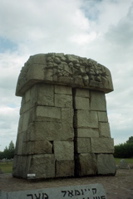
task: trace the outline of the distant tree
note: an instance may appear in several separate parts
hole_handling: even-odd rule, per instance
[[[129,138],[126,142],[126,143],[131,144],[133,144],[133,136],[129,137]]]
[[[119,158],[132,158],[133,156],[133,136],[132,136],[130,137],[129,137],[128,141],[125,142],[127,143],[117,145],[113,148],[115,148],[114,157]]]
[[[14,157],[14,153],[15,149],[13,141],[10,142],[8,147],[6,146],[3,152],[0,152],[0,159],[6,158],[7,159],[12,159]]]

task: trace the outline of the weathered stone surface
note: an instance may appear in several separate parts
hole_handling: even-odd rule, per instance
[[[85,89],[81,88],[83,89],[76,88],[75,91],[75,96],[78,97],[84,97],[89,98],[90,96],[90,90],[89,89]]]
[[[102,92],[92,91],[90,92],[91,98],[90,109],[93,110],[102,111],[106,111],[106,105],[105,94]]]
[[[98,112],[98,118],[99,122],[108,122],[107,112],[103,111],[105,112],[100,112],[102,111]]]
[[[61,161],[56,161],[56,177],[67,177],[74,176],[74,160],[59,160]]]
[[[27,174],[33,174],[35,178],[47,178],[60,177],[75,176],[96,175],[99,168],[99,175],[102,167],[100,162],[102,157],[97,155],[103,154],[106,155],[112,154],[114,150],[113,141],[110,136],[110,130],[107,115],[105,94],[113,90],[112,82],[110,73],[108,69],[93,60],[72,55],[65,55],[62,53],[50,53],[31,56],[22,69],[19,77],[16,91],[16,95],[23,96],[21,104],[20,116],[17,139],[13,175],[17,177],[27,178]],[[107,160],[109,158],[105,156]]]
[[[94,128],[98,128],[98,121],[97,112],[93,111],[83,110],[77,110],[76,113],[76,119],[75,117],[76,122],[75,120],[76,126],[78,128],[87,127]]]
[[[72,95],[72,88],[67,86],[63,86],[59,85],[61,86],[55,85],[55,93],[68,95]]]
[[[73,127],[73,120],[74,112],[72,108],[73,107],[69,108],[62,108],[61,111],[61,118],[62,122],[68,123],[69,125]]]
[[[28,172],[30,173],[34,173],[36,176],[36,178],[51,178],[55,177],[55,158],[53,154],[45,154],[41,155],[34,155],[31,159]]]
[[[29,169],[27,162],[28,162],[28,156],[21,156],[15,155],[14,160],[13,171],[13,175],[14,177],[18,177],[27,178],[28,169]]]
[[[70,95],[59,94],[55,94],[55,106],[58,107],[72,107],[72,96]]]
[[[21,71],[18,81],[16,92],[16,95],[22,96],[26,90],[27,90],[32,87],[35,83],[40,82],[46,83],[53,84],[53,82],[58,85],[60,84],[63,85],[68,85],[72,87],[81,87],[94,89],[103,91],[104,93],[109,92],[113,90],[111,75],[109,70],[105,67],[93,60],[80,57],[73,55],[64,55],[64,59],[58,56],[58,52],[53,54],[40,54],[32,56],[29,59],[25,64]],[[67,58],[70,57],[72,58]]]
[[[77,147],[76,152],[79,153],[86,153],[91,152],[91,142],[90,138],[77,138],[76,141],[76,145]]]
[[[91,183],[84,185],[79,185],[73,186],[75,185],[68,186],[64,186],[48,188],[34,189],[30,190],[18,191],[9,191],[11,192],[0,191],[0,198],[3,199],[21,199],[30,198],[43,199],[47,198],[54,199],[56,198],[61,199],[65,197],[67,198],[71,197],[74,199],[80,198],[83,196],[85,197],[83,198],[96,199],[107,199],[106,193],[102,185],[103,184],[89,184]],[[29,186],[30,188],[30,185]]]
[[[76,171],[77,175],[80,176],[95,175],[97,172],[96,157],[96,155],[95,154],[87,153],[82,153],[78,155],[77,154],[76,161],[76,166],[77,164]]]
[[[57,140],[72,140],[74,136],[73,134],[73,130],[70,126],[69,124],[64,125],[64,123],[58,122],[35,122],[30,125],[28,132],[29,136],[28,135],[30,141],[31,140],[33,141],[38,140],[39,141],[44,140],[52,141]],[[69,127],[69,132],[68,130]]]
[[[100,137],[110,137],[110,130],[109,123],[105,123],[101,122],[99,123]]]
[[[114,144],[113,139],[109,138],[91,138],[91,142],[92,150],[93,153],[113,153],[114,151]]]
[[[41,105],[54,106],[54,86],[52,85],[38,84],[37,88],[35,89],[37,89],[36,93],[37,91],[37,96],[36,103],[39,105]]]
[[[75,109],[79,109],[83,110],[81,109],[87,110],[88,109],[89,111],[89,98],[79,97],[75,97]]]
[[[74,160],[74,145],[73,141],[54,141],[54,152],[56,160]]]
[[[111,155],[107,154],[99,154],[97,158],[97,162],[98,174],[103,175],[115,175],[116,169],[116,167],[113,155],[109,154]]]
[[[88,137],[90,138],[91,137],[99,137],[99,133],[98,129],[92,128],[77,128],[77,137],[89,138]]]
[[[36,111],[36,117],[52,118],[55,119],[53,118],[57,119],[61,119],[61,109],[56,107],[52,107],[42,106],[37,106]]]
[[[37,141],[32,141],[31,143],[31,141],[26,143],[26,145],[25,150],[27,155],[30,154],[34,154],[32,155],[39,154],[50,154],[54,153],[52,151],[53,146],[52,143],[50,143],[46,138],[45,140],[41,141],[43,140],[39,141],[41,140]]]

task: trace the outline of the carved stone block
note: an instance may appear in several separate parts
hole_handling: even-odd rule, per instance
[[[73,141],[54,141],[54,149],[55,159],[58,160],[74,160],[74,145]]]
[[[115,175],[116,169],[116,167],[113,155],[111,154],[99,154],[97,158],[97,162],[98,174],[103,175]]]
[[[80,176],[95,175],[96,175],[97,171],[96,159],[96,155],[95,154],[87,153],[82,153],[78,155],[77,154],[76,161],[77,166],[76,171],[77,175]]]
[[[91,152],[91,142],[90,138],[77,138],[76,143],[77,148],[76,146],[76,152],[79,153],[86,153]]]
[[[109,123],[105,122],[107,123],[100,122],[99,124],[100,136],[101,137],[110,137],[110,130]]]
[[[61,161],[56,161],[56,177],[69,177],[74,176],[74,168],[75,170],[74,165],[74,160],[59,160]]]
[[[84,128],[82,127],[88,128],[86,127],[93,128],[98,128],[98,121],[97,112],[93,111],[83,110],[77,110],[75,115],[76,119],[76,124],[77,128]]]
[[[109,138],[91,138],[91,142],[92,150],[93,153],[113,153],[114,151],[114,144],[113,139]]]
[[[99,130],[96,128],[77,128],[77,137],[89,138],[88,137],[90,138],[93,137],[99,137]]]

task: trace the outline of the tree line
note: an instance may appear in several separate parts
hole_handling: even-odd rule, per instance
[[[133,136],[129,137],[129,139],[125,142],[127,143],[117,145],[113,148],[115,148],[114,157],[117,158],[133,158]]]
[[[0,151],[0,159],[12,159],[14,156],[15,151],[15,147],[13,141],[10,142],[8,147],[5,147],[5,148],[3,152]]]

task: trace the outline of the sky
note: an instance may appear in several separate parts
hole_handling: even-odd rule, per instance
[[[107,108],[111,132],[111,136],[114,140],[115,145],[126,142],[130,136],[133,136],[133,0],[25,0],[21,1],[15,0],[0,0],[0,100],[0,151],[4,150],[7,145],[8,147],[11,140],[16,143],[17,132],[20,106],[21,102],[21,97],[15,96],[16,87],[18,76],[23,65],[28,59],[30,55],[53,52],[59,53],[72,54],[93,59],[105,66],[111,71],[114,88],[113,92],[106,94]]]

